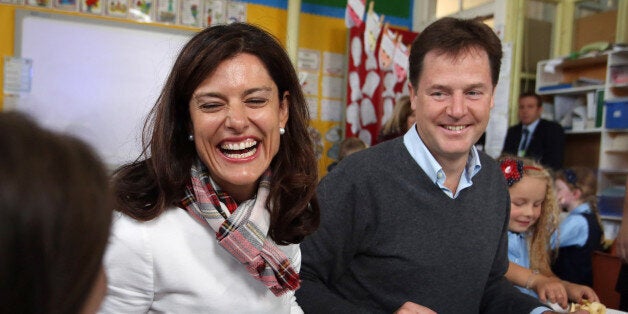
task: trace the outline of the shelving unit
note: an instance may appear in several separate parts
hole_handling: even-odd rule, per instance
[[[598,174],[598,184],[600,188],[599,192],[604,195],[605,189],[620,189],[625,184],[628,173],[628,127],[620,129],[614,128],[605,128],[601,135],[601,145],[600,162]],[[605,81],[604,97],[606,102],[628,102],[628,50],[612,52],[609,56]],[[615,227],[621,222],[621,217],[619,220],[615,214],[603,216],[603,219],[609,222],[604,226]],[[605,122],[609,119],[606,115],[607,111],[605,109]]]
[[[608,128],[606,116],[609,102],[628,102],[628,50],[616,50],[571,60],[544,60],[537,63],[536,92],[549,102],[555,104],[559,101],[571,100],[583,102],[585,106],[593,106],[589,111],[594,109],[597,115],[601,115],[601,119],[585,121],[581,129],[566,129],[565,166],[583,166],[596,169],[598,174],[598,194],[599,198],[615,197],[623,191],[628,173],[628,128]],[[621,222],[621,207],[618,212],[601,212],[607,239],[615,237]],[[599,99],[601,95],[603,90],[603,99]]]

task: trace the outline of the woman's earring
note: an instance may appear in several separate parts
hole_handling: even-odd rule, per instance
[[[188,137],[188,139],[190,142],[194,141],[194,135],[192,134],[191,133]]]
[[[279,129],[280,136],[281,135],[285,134],[285,128],[281,127]]]

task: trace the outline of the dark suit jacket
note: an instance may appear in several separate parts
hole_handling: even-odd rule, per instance
[[[541,119],[534,132],[530,140],[526,153],[526,157],[532,158],[540,162],[542,165],[547,166],[555,170],[562,168],[564,156],[564,148],[565,138],[564,131],[561,125],[555,122]],[[517,155],[518,148],[521,140],[522,132],[522,124],[520,123],[509,128],[506,137],[503,149],[501,154],[506,154]]]

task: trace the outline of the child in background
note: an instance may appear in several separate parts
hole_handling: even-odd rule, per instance
[[[392,114],[382,127],[377,139],[377,143],[392,139],[404,135],[412,126],[416,121],[414,114],[414,110],[412,110],[411,105],[410,97],[406,95],[399,98],[394,106]]]
[[[94,152],[83,142],[73,137],[54,133],[43,129],[24,115],[12,112],[3,112],[0,116],[0,194],[0,313],[96,313],[106,292],[106,279],[101,260],[108,240],[113,207],[108,186],[109,178],[105,168]]]
[[[591,169],[582,167],[575,167],[558,171],[555,176],[556,193],[559,205],[568,211],[568,216],[560,223],[557,235],[553,236],[552,247],[558,247],[558,255],[552,266],[553,272],[561,279],[589,286],[593,285],[592,272],[592,257],[593,251],[602,249],[603,232],[599,213],[597,207],[597,180],[595,174]]]
[[[508,253],[510,265],[505,277],[514,284],[524,293],[537,297],[542,301],[555,303],[566,309],[569,300],[576,302],[581,302],[583,298],[592,301],[599,301],[598,297],[591,288],[561,280],[552,273],[550,266],[550,239],[553,232],[557,229],[559,209],[555,200],[552,177],[547,169],[530,159],[514,157],[505,157],[500,160],[500,166],[508,185],[511,201],[511,211],[508,235]]]
[[[356,152],[367,148],[366,143],[359,138],[355,137],[347,137],[340,143],[339,148],[338,161],[334,162],[328,166],[327,170],[330,171],[343,159],[351,154]]]

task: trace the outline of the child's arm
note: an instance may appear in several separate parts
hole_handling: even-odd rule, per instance
[[[533,290],[538,294],[539,298],[542,302],[547,302],[558,303],[563,308],[567,308],[568,304],[568,295],[564,285],[557,277],[549,277],[533,271],[529,269],[510,262],[508,270],[505,276],[512,283],[518,286]]]
[[[591,302],[595,301],[599,302],[599,298],[596,294],[593,289],[587,286],[577,284],[566,281],[562,281],[565,288],[567,292],[569,299],[574,302],[581,303],[582,300],[585,299]]]

